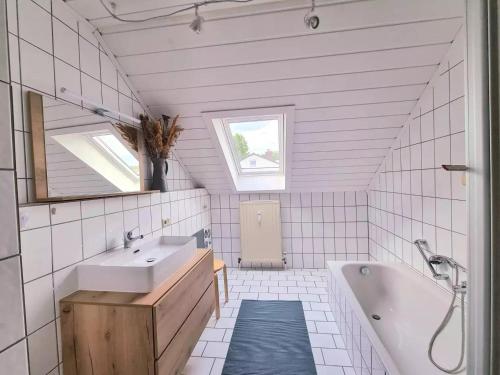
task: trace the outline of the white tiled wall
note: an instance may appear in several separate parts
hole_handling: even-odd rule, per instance
[[[297,268],[324,268],[327,260],[368,260],[368,250],[367,196],[365,192],[326,192],[324,193],[260,194],[211,195],[212,244],[216,256],[223,258],[225,262],[231,266],[237,266],[237,262],[240,255],[240,247],[239,202],[247,200],[280,200],[282,227],[282,241],[283,251],[287,252],[288,267]]]
[[[464,34],[460,32],[417,104],[402,132],[370,185],[369,194],[369,206],[370,258],[375,260],[405,262],[420,272],[429,274],[420,255],[412,243],[415,239],[426,238],[433,252],[451,256],[463,265],[467,265],[466,236],[466,189],[463,179],[463,172],[448,172],[441,168],[441,164],[466,164],[465,155],[464,55]]]
[[[460,182],[460,174],[444,172],[438,166],[443,163],[464,163],[463,38],[457,40],[413,112],[401,136],[370,186],[368,198],[366,192],[238,195],[213,195],[210,201],[205,190],[185,190],[194,187],[189,177],[175,157],[169,164],[169,189],[184,191],[48,205],[22,206],[19,216],[17,203],[28,203],[33,195],[30,138],[26,92],[32,90],[58,98],[60,87],[66,87],[92,100],[135,116],[143,110],[139,100],[117,70],[87,23],[77,18],[62,0],[0,0],[0,149],[0,225],[2,229],[0,242],[0,370],[8,374],[58,374],[62,348],[58,342],[58,299],[74,289],[74,266],[79,262],[121,244],[123,232],[139,224],[140,231],[148,236],[163,234],[191,234],[212,222],[214,251],[231,266],[236,266],[239,255],[239,201],[251,199],[280,199],[282,214],[283,249],[287,252],[290,266],[296,268],[324,268],[326,260],[367,259],[369,246],[371,259],[404,261],[423,272],[423,264],[410,242],[417,237],[426,237],[436,251],[453,256],[465,264],[465,189]],[[162,230],[161,218],[171,218],[173,225]]]
[[[33,181],[30,126],[29,122],[26,93],[30,90],[54,97],[60,97],[60,87],[66,87],[93,101],[135,116],[144,110],[137,97],[108,57],[105,49],[94,36],[91,28],[85,21],[77,18],[62,0],[0,0],[0,192],[0,224],[2,231],[0,238],[0,359],[0,373],[20,375],[60,374],[61,348],[56,339],[59,332],[57,300],[74,289],[73,271],[75,263],[121,244],[124,229],[130,229],[140,223],[141,232],[149,236],[164,234],[190,234],[210,224],[209,199],[205,190],[194,190],[192,181],[175,157],[169,162],[168,180],[170,193],[93,200],[51,205],[21,206],[19,215],[18,204],[30,203],[33,198]],[[173,225],[162,230],[161,218],[171,218]]]
[[[107,54],[106,49],[93,35],[91,26],[77,17],[61,0],[56,0],[43,2],[30,0],[9,0],[7,3],[11,82],[13,103],[15,152],[19,199],[21,203],[33,200],[31,140],[31,131],[28,116],[26,91],[34,91],[81,105],[82,103],[66,96],[60,92],[60,87],[65,87],[95,103],[101,103],[125,114],[137,117],[144,109],[134,92],[128,85]],[[173,154],[169,164],[168,182],[170,190],[180,190],[193,188],[192,180]],[[11,147],[6,147],[3,151],[12,159]],[[5,137],[0,142],[10,142],[11,137]],[[146,184],[150,183],[150,177],[146,176]]]
[[[123,233],[138,226],[138,232],[145,235],[145,240],[162,235],[191,235],[200,230],[210,226],[210,197],[204,188],[166,193],[157,193],[65,203],[24,206],[20,208],[22,269],[24,280],[24,297],[30,374],[45,374],[54,369],[62,360],[60,352],[61,347],[56,338],[60,333],[58,300],[76,289],[74,268],[80,262],[112,248],[123,245]],[[22,315],[22,310],[14,310],[10,305],[2,304],[8,307],[4,313],[14,316]],[[23,327],[10,326],[9,331],[13,336],[21,330],[22,336]],[[165,227],[161,224],[163,219],[170,219],[171,224]],[[5,263],[12,271],[15,265],[0,261],[0,266]],[[9,277],[9,272],[0,275]]]
[[[0,217],[0,225],[3,229],[0,238],[0,298],[0,371],[8,370],[17,371],[22,374],[27,368],[25,334],[24,306],[23,295],[21,265],[21,259],[19,251],[15,181],[15,167],[13,147],[11,116],[10,74],[8,60],[8,53],[7,44],[8,38],[6,22],[7,18],[5,0],[0,0],[0,140],[0,209],[2,213]]]

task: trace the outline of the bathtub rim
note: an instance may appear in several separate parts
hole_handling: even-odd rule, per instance
[[[383,364],[390,375],[400,375],[402,374],[389,352],[370,323],[368,318],[342,271],[343,266],[348,265],[370,266],[377,265],[394,268],[394,265],[390,263],[371,261],[328,261],[327,264],[329,269],[333,274],[336,283],[339,283],[345,296],[349,298],[350,305],[351,309],[355,312],[360,324],[362,328],[374,347]],[[405,266],[404,264],[396,264],[399,266]],[[407,266],[405,267],[411,270],[411,268]],[[413,272],[418,275],[414,270]]]
[[[421,282],[426,284],[440,294],[452,296],[450,292],[434,282],[433,280],[418,272],[406,263],[385,262],[377,261],[336,261],[332,260],[327,262],[327,269],[331,271],[337,283],[340,283],[345,296],[350,299],[350,306],[357,316],[361,326],[371,342],[384,366],[390,375],[400,375],[404,374],[400,370],[370,322],[369,316],[366,315],[364,311],[342,270],[343,266],[349,265],[368,266],[379,266],[392,269],[399,272],[407,273]]]

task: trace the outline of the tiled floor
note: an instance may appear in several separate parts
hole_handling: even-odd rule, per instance
[[[301,300],[304,308],[305,315],[318,375],[355,375],[350,360],[327,300],[326,281],[326,270],[248,270],[228,269],[229,302],[224,304],[222,273],[220,273],[219,284],[221,291],[221,317],[218,321],[212,317],[195,348],[189,361],[184,371],[184,375],[220,375],[222,370],[236,319],[242,299],[281,300]]]

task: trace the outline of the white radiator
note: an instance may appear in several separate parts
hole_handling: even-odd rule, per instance
[[[240,203],[240,225],[241,231],[240,235],[241,241],[241,257],[239,262],[264,263],[269,263],[273,264],[285,261],[282,251],[282,247],[280,207],[280,202],[272,200],[260,200],[256,201],[246,201]]]

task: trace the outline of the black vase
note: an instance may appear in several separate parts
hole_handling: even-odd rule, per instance
[[[168,191],[167,184],[168,163],[165,158],[157,158],[153,159],[152,158],[153,168],[152,184],[151,189],[154,190],[159,190],[162,192]]]

